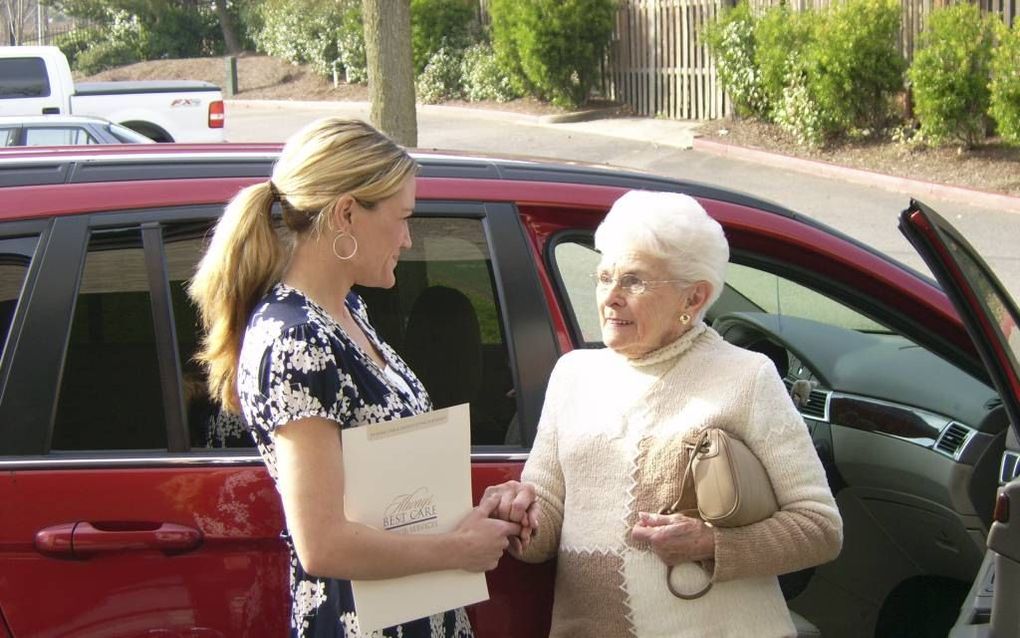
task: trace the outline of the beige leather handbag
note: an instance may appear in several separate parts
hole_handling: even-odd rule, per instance
[[[767,472],[759,460],[743,442],[721,429],[707,428],[691,441],[685,442],[684,447],[689,453],[688,462],[681,477],[679,498],[673,505],[662,510],[663,514],[681,513],[700,518],[712,526],[725,527],[740,527],[763,520],[776,512],[778,506]],[[668,587],[675,596],[688,600],[699,598],[711,590],[711,581],[700,591],[688,594],[677,591],[669,580],[673,566],[669,566],[666,577]],[[691,483],[693,483],[697,502],[697,510],[679,511],[679,505]]]

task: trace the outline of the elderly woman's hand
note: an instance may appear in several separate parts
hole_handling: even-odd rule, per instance
[[[516,558],[520,558],[530,541],[537,528],[538,522],[538,504],[534,486],[529,483],[523,483],[516,481],[508,481],[502,484],[487,487],[483,495],[483,499],[494,495],[499,497],[499,506],[491,513],[492,517],[519,524],[521,528],[520,537],[511,537],[509,551]]]
[[[715,550],[715,530],[700,519],[678,514],[664,515],[639,512],[639,522],[633,528],[631,534],[633,540],[647,542],[651,550],[667,565],[677,565],[682,563],[714,559]]]

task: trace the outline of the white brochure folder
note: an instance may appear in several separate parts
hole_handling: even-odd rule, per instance
[[[470,420],[468,403],[445,409],[392,421],[342,430],[342,442],[344,453],[345,511],[348,518],[375,528],[403,534],[434,534],[452,531],[472,509],[470,451]],[[352,581],[354,601],[361,631],[365,633],[489,599],[485,575],[456,569],[383,580]]]

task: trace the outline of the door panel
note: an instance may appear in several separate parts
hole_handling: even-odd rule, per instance
[[[0,518],[6,522],[0,533],[0,560],[3,564],[0,592],[6,617],[15,636],[135,636],[155,627],[179,635],[237,636],[261,634],[284,635],[288,622],[288,565],[280,533],[283,518],[277,494],[259,460],[242,465],[217,468],[188,468],[180,466],[141,468],[48,469],[44,460],[38,468],[5,472],[0,483]],[[39,531],[74,523],[86,523],[105,530],[151,528],[165,523],[199,531],[202,539],[194,549],[105,548],[73,545],[74,558],[40,551],[36,538]],[[76,534],[74,541],[87,541]]]

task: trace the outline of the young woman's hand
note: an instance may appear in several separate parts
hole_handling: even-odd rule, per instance
[[[455,551],[460,554],[460,567],[471,572],[488,571],[496,567],[500,558],[510,543],[510,538],[517,538],[522,531],[519,524],[492,517],[501,502],[497,495],[487,493],[476,507],[467,515],[454,532]]]
[[[520,535],[510,540],[510,553],[516,558],[520,558],[538,527],[538,503],[534,486],[529,483],[523,483],[516,481],[508,481],[502,484],[491,486],[486,489],[483,499],[490,496],[495,496],[499,498],[499,504],[492,516],[502,520],[518,523],[521,527]]]

